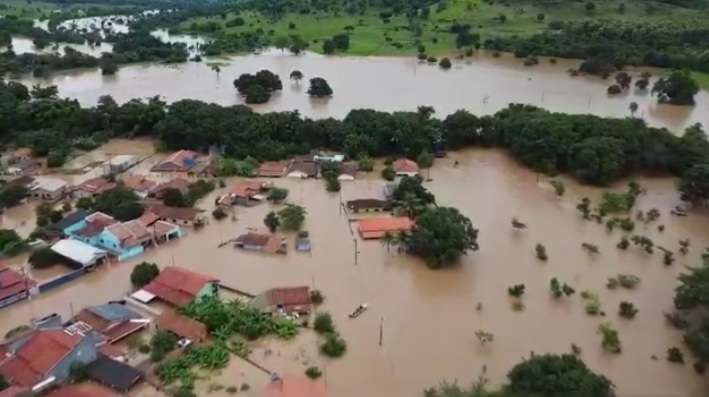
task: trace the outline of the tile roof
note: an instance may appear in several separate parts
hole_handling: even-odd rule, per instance
[[[158,221],[153,224],[153,232],[156,237],[161,237],[166,235],[172,232],[176,229],[179,229],[179,226],[165,221]]]
[[[341,175],[348,175],[354,177],[356,177],[359,168],[357,163],[351,162],[347,162],[342,164],[341,169]]]
[[[300,376],[284,376],[283,378],[275,380],[268,384],[265,389],[264,397],[327,397],[327,390],[325,382],[321,379],[315,380]]]
[[[146,193],[154,188],[157,184],[156,182],[139,175],[125,175],[121,179],[125,186],[133,190],[138,192],[142,192]]]
[[[267,291],[265,295],[270,306],[282,306],[287,313],[291,313],[296,312],[302,314],[310,313],[311,301],[309,286],[300,286],[298,287],[274,288]]]
[[[51,370],[58,364],[81,342],[82,338],[79,334],[70,335],[62,329],[54,329],[52,330],[38,331],[24,343],[14,355],[0,366],[0,372],[13,383],[23,386],[31,387],[48,375]]]
[[[75,224],[85,219],[89,215],[88,211],[82,209],[78,209],[73,212],[67,215],[54,225],[56,228],[63,229]]]
[[[264,183],[259,181],[240,181],[235,184],[229,192],[236,197],[249,198],[261,192],[262,188],[264,187]]]
[[[160,219],[158,215],[157,215],[153,212],[149,211],[145,211],[138,220],[146,226],[150,226],[157,222]]]
[[[281,248],[283,237],[278,234],[262,234],[251,232],[244,234],[237,237],[235,241],[237,244],[260,247],[264,252],[273,253],[278,252]]]
[[[407,217],[375,217],[373,218],[366,218],[359,220],[358,230],[363,239],[382,238],[387,232],[395,232],[410,231],[414,224],[412,220]]]
[[[159,172],[177,172],[188,171],[196,165],[196,159],[200,154],[190,150],[180,150],[173,153],[160,163],[153,167],[150,171]]]
[[[144,328],[149,325],[149,321],[136,312],[121,304],[117,303],[106,304],[88,307],[79,312],[73,319],[75,321],[81,321],[88,324],[95,330],[105,336],[110,344]]]
[[[303,160],[296,160],[291,163],[288,169],[288,173],[295,172],[300,172],[310,177],[316,177],[318,173],[318,165],[315,161],[309,160],[311,161]]]
[[[187,192],[191,182],[183,178],[174,178],[169,181],[159,184],[152,189],[151,192],[153,194],[157,197],[161,197],[167,189],[175,189],[183,193],[183,194]]]
[[[180,337],[187,338],[195,342],[201,342],[207,339],[208,333],[206,325],[203,323],[180,314],[173,310],[168,308],[158,317],[157,322],[158,328],[172,332]]]
[[[150,283],[142,288],[167,302],[177,306],[184,306],[192,301],[207,283],[216,282],[219,280],[211,276],[203,275],[180,267],[172,266],[168,266]]]
[[[4,299],[23,292],[27,290],[36,284],[32,279],[13,270],[0,265],[0,300]]]
[[[144,378],[144,373],[141,371],[126,364],[114,360],[105,356],[100,355],[97,359],[86,367],[86,371],[89,378],[104,385],[108,386],[115,390],[125,393],[129,390]]]
[[[121,223],[116,223],[108,226],[104,229],[116,237],[124,248],[137,246],[146,241],[149,241],[152,237],[150,230],[138,219]]]
[[[100,177],[87,180],[78,185],[75,189],[91,194],[99,194],[106,191],[110,190],[116,187],[115,183],[101,177]]]
[[[154,204],[148,208],[148,211],[152,212],[162,219],[173,219],[189,221],[193,221],[204,211],[199,209],[193,208],[189,208],[173,207],[160,204]]]
[[[78,235],[87,237],[91,237],[99,234],[108,226],[117,223],[118,221],[112,217],[108,215],[101,212],[95,212],[85,218],[87,226],[75,232]]]
[[[417,163],[413,161],[408,159],[403,158],[397,160],[393,163],[393,167],[396,173],[415,173],[419,171],[419,167]]]
[[[278,162],[268,161],[260,164],[258,171],[258,176],[269,177],[279,177],[283,176],[288,168],[288,163],[284,162]]]

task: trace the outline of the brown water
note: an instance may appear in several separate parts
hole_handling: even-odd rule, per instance
[[[690,256],[680,257],[672,268],[661,265],[661,255],[648,256],[632,248],[624,253],[615,248],[621,232],[607,233],[604,226],[581,220],[573,207],[582,195],[597,198],[602,191],[567,181],[567,195],[560,199],[533,173],[496,150],[469,150],[438,161],[431,173],[433,181],[427,184],[442,205],[455,206],[472,219],[480,231],[481,251],[465,256],[457,267],[433,272],[416,258],[389,252],[378,242],[359,242],[358,266],[354,264],[354,244],[347,220],[339,211],[340,195],[325,192],[323,181],[277,180],[276,184],[290,189],[289,200],[305,206],[309,213],[306,226],[313,238],[312,254],[297,253],[292,248],[286,256],[250,253],[216,245],[253,227],[263,230],[262,218],[272,208],[270,203],[251,208],[237,208],[238,221],[213,221],[205,228],[129,262],[109,265],[82,279],[40,297],[0,311],[0,334],[31,318],[54,312],[66,315],[82,306],[117,298],[130,291],[129,276],[133,264],[147,259],[163,266],[175,264],[218,276],[226,284],[256,293],[271,287],[306,284],[322,290],[326,297],[323,309],[331,312],[349,347],[344,359],[328,360],[317,354],[317,337],[305,331],[294,342],[264,341],[257,345],[251,357],[276,372],[301,374],[309,364],[323,367],[331,395],[341,397],[380,396],[420,396],[423,389],[447,378],[469,385],[485,364],[493,385],[504,383],[507,370],[531,352],[569,352],[571,343],[581,346],[586,364],[615,381],[620,397],[706,397],[709,381],[695,374],[689,365],[677,366],[663,360],[668,347],[682,346],[681,333],[666,325],[662,312],[671,309],[676,276],[687,265],[698,263],[700,251],[709,244],[709,213],[693,213],[687,218],[671,218],[667,212],[679,202],[672,178],[637,178],[649,192],[638,201],[638,209],[659,208],[663,215],[657,223],[636,231],[675,251],[678,239],[692,238]],[[579,292],[587,289],[598,293],[607,318],[586,316],[579,294],[557,301],[549,296],[549,281],[553,276],[572,285]],[[343,184],[342,198],[379,197],[384,182],[374,175]],[[605,320],[618,328],[624,349],[620,356],[603,353],[596,327]],[[637,290],[605,290],[606,279],[619,273],[633,273],[643,278]],[[264,377],[242,369],[243,363],[237,362],[218,375],[221,379],[245,379],[253,385],[263,384]],[[524,312],[512,311],[507,293],[507,286],[525,282]],[[618,304],[625,299],[639,307],[639,314],[632,322],[618,317]],[[482,348],[473,334],[480,328],[495,334],[494,342]],[[533,246],[540,242],[546,245],[550,259],[544,264],[535,259]],[[349,320],[346,314],[365,301],[371,308],[357,320]],[[581,242],[597,244],[602,253],[593,259],[580,249]],[[514,215],[530,226],[525,232],[514,232],[509,223]],[[203,200],[203,208],[211,210],[214,195],[225,192],[221,189]],[[383,347],[378,345],[379,329],[383,318]],[[659,222],[668,228],[660,235],[655,229]],[[477,302],[483,303],[483,311],[476,311]]]
[[[273,49],[258,55],[246,55],[173,65],[144,64],[122,67],[115,76],[102,76],[98,70],[57,73],[48,79],[24,78],[25,84],[57,84],[61,95],[79,99],[83,105],[95,105],[101,95],[112,95],[119,103],[134,98],[146,98],[159,94],[169,101],[190,98],[227,105],[243,103],[231,82],[241,74],[266,68],[278,74],[284,82],[284,89],[273,96],[270,103],[255,107],[260,111],[278,111],[295,110],[314,118],[343,117],[353,108],[371,108],[385,111],[414,110],[421,105],[434,105],[440,118],[463,107],[477,114],[490,114],[512,103],[523,103],[541,106],[554,111],[573,113],[590,113],[603,116],[629,117],[629,103],[638,102],[638,115],[651,124],[677,130],[697,122],[709,125],[709,92],[701,91],[697,97],[697,106],[681,107],[656,104],[656,99],[647,94],[633,92],[615,97],[607,97],[606,89],[610,82],[590,77],[569,77],[565,70],[579,66],[577,61],[560,61],[554,65],[545,60],[537,67],[526,67],[509,55],[496,59],[483,53],[471,59],[454,61],[454,67],[446,72],[435,65],[423,64],[410,57],[327,57],[310,53],[296,57]],[[317,76],[326,78],[335,91],[331,99],[312,100],[306,94],[308,79]],[[289,73],[296,69],[301,70],[307,78],[299,84],[289,82]],[[221,73],[217,74],[209,65],[215,62],[220,63]]]

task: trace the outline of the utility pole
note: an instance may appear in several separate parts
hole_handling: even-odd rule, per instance
[[[358,242],[356,237],[353,238],[354,244],[354,255],[355,265],[358,265],[358,252],[359,254],[358,247]]]
[[[380,323],[379,342],[379,346],[382,347],[383,345],[383,332],[384,318],[382,315]]]

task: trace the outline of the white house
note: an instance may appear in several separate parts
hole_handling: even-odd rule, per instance
[[[128,155],[124,154],[112,157],[108,162],[109,167],[111,173],[118,173],[123,172],[131,167],[137,163],[139,159],[137,155]]]
[[[62,198],[67,191],[69,186],[67,182],[58,178],[39,176],[35,178],[35,179],[31,187],[31,197],[44,200],[56,200]]]

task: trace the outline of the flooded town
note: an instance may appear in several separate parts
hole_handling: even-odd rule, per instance
[[[661,86],[690,75],[641,64],[619,69],[607,80],[584,70],[589,61],[540,56],[533,68],[510,52],[482,49],[451,55],[448,67],[420,56],[336,56],[274,45],[236,54],[208,55],[219,39],[184,29],[139,25],[154,18],[182,17],[177,7],[135,14],[32,21],[41,32],[88,35],[87,42],[40,47],[36,39],[12,32],[5,54],[67,57],[72,51],[102,59],[98,67],[57,69],[50,74],[10,72],[0,83],[0,397],[174,396],[357,397],[363,396],[490,397],[703,397],[709,393],[707,376],[709,232],[709,144],[704,131],[709,122],[709,91],[700,87],[681,102]],[[106,54],[119,55],[137,25],[155,48],[182,50],[189,61],[177,63],[137,58],[106,74]],[[211,9],[179,21],[199,23],[216,15]],[[622,93],[610,94],[613,80]]]

